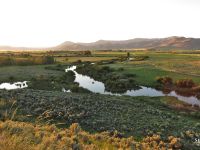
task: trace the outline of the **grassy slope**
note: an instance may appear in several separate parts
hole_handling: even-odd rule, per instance
[[[191,144],[191,139],[185,139],[182,135],[189,131],[197,133],[200,132],[198,116],[190,115],[190,113],[176,111],[168,107],[165,103],[165,98],[156,97],[152,98],[148,97],[128,97],[124,96],[122,97],[93,94],[78,94],[46,91],[23,90],[19,91],[13,91],[7,92],[3,91],[0,93],[0,97],[10,98],[12,95],[17,101],[15,105],[18,109],[18,115],[16,115],[15,119],[21,121],[35,121],[43,123],[45,122],[50,124],[55,123],[61,127],[67,127],[75,122],[80,124],[83,129],[91,132],[112,131],[117,130],[123,133],[127,136],[133,135],[135,138],[140,139],[147,135],[158,134],[165,138],[170,135],[182,137],[186,144]],[[34,117],[36,120],[32,120]],[[1,108],[3,110],[2,105]]]

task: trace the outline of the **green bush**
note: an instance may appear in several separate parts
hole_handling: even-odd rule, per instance
[[[157,77],[156,80],[158,83],[165,85],[172,85],[173,83],[173,82],[172,78],[171,78],[167,76],[163,77]]]

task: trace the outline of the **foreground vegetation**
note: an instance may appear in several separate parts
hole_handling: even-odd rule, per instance
[[[170,97],[163,98],[159,97],[133,97],[121,96],[123,97],[94,94],[80,94],[44,91],[32,90],[25,89],[27,90],[5,91],[0,91],[1,103],[1,120],[11,119],[16,121],[29,122],[40,124],[54,124],[58,127],[64,128],[69,126],[73,123],[79,123],[82,128],[88,132],[94,133],[106,131],[111,132],[117,130],[122,137],[133,136],[136,141],[140,141],[147,136],[160,135],[162,140],[167,141],[169,136],[173,136],[179,138],[183,144],[184,149],[191,147],[194,149],[199,147],[194,142],[195,138],[200,138],[199,107],[191,109],[191,106],[188,105],[181,102],[177,102],[177,100]]]
[[[51,149],[137,149],[171,149],[199,149],[198,139],[200,139],[200,109],[198,105],[192,106],[188,104],[181,102],[172,97],[142,97],[116,96],[93,94],[87,90],[79,87],[78,83],[74,83],[75,75],[72,71],[65,73],[64,70],[70,65],[75,65],[79,66],[77,71],[83,74],[87,74],[97,80],[104,82],[107,91],[116,92],[123,92],[129,89],[137,88],[137,84],[152,87],[162,86],[178,90],[183,88],[195,90],[195,95],[199,94],[200,75],[199,54],[183,51],[174,52],[172,51],[165,52],[157,51],[132,51],[128,52],[120,51],[92,51],[94,52],[60,51],[56,52],[52,51],[44,52],[43,51],[23,53],[21,52],[2,53],[0,59],[0,82],[30,81],[28,89],[10,91],[0,90],[0,149],[23,149],[25,145],[25,149],[46,149],[47,146]],[[38,60],[43,60],[46,56],[51,56],[53,63],[46,63]],[[69,89],[74,93],[65,93],[61,92],[62,88]]]
[[[105,132],[93,134],[89,134],[89,133],[82,130],[78,124],[74,123],[69,128],[65,129],[59,129],[52,125],[47,125],[43,126],[37,125],[33,125],[29,123],[25,123],[9,121],[4,122],[0,122],[0,134],[1,138],[0,143],[0,150],[37,150],[35,149],[43,150],[47,149],[52,150],[57,149],[62,150],[71,149],[75,150],[84,149],[96,150],[107,149],[111,150],[118,149],[133,149],[138,150],[155,149],[153,150],[160,149],[180,149],[182,146],[180,139],[172,136],[169,136],[167,140],[163,142],[159,135],[155,135],[146,137],[139,142],[135,141],[133,137],[125,138],[121,137],[117,131],[111,133],[109,132]]]

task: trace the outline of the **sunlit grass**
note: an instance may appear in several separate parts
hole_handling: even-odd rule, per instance
[[[169,148],[178,149],[182,147],[182,144],[180,143],[180,139],[172,136],[169,136],[167,140],[163,141],[160,135],[149,136],[143,139],[139,142],[135,141],[133,137],[124,138],[116,131],[113,133],[105,132],[93,134],[89,134],[89,133],[82,130],[79,125],[75,123],[71,125],[68,129],[59,129],[52,125],[46,125],[42,126],[38,125],[34,125],[29,123],[16,122],[10,121],[0,122],[0,150],[41,150],[45,149],[52,150],[57,150],[55,149],[64,150],[70,149],[77,150],[82,149],[95,150],[106,149],[110,150],[121,149],[125,149],[129,150],[134,149],[138,150],[155,149],[162,149]]]

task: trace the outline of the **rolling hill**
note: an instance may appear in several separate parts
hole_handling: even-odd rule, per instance
[[[105,40],[100,40],[95,42],[87,43],[76,43],[68,41],[65,42],[59,45],[54,47],[44,48],[34,48],[18,47],[0,46],[0,50],[34,50],[38,49],[45,50],[110,50],[129,49],[150,49],[155,50],[153,49],[166,50],[186,50],[195,50],[200,49],[200,38],[191,38],[172,36],[174,37],[162,38],[153,38],[149,39],[145,38],[138,38],[126,40],[117,41]]]
[[[128,40],[118,41],[101,40],[91,43],[81,43],[65,42],[55,47],[54,48],[54,49],[59,50],[101,50],[120,49],[159,49],[163,50],[178,49],[192,49],[190,50],[200,49],[200,39],[191,38],[179,37],[170,37],[166,38],[154,38],[150,39],[142,38],[137,38]]]

